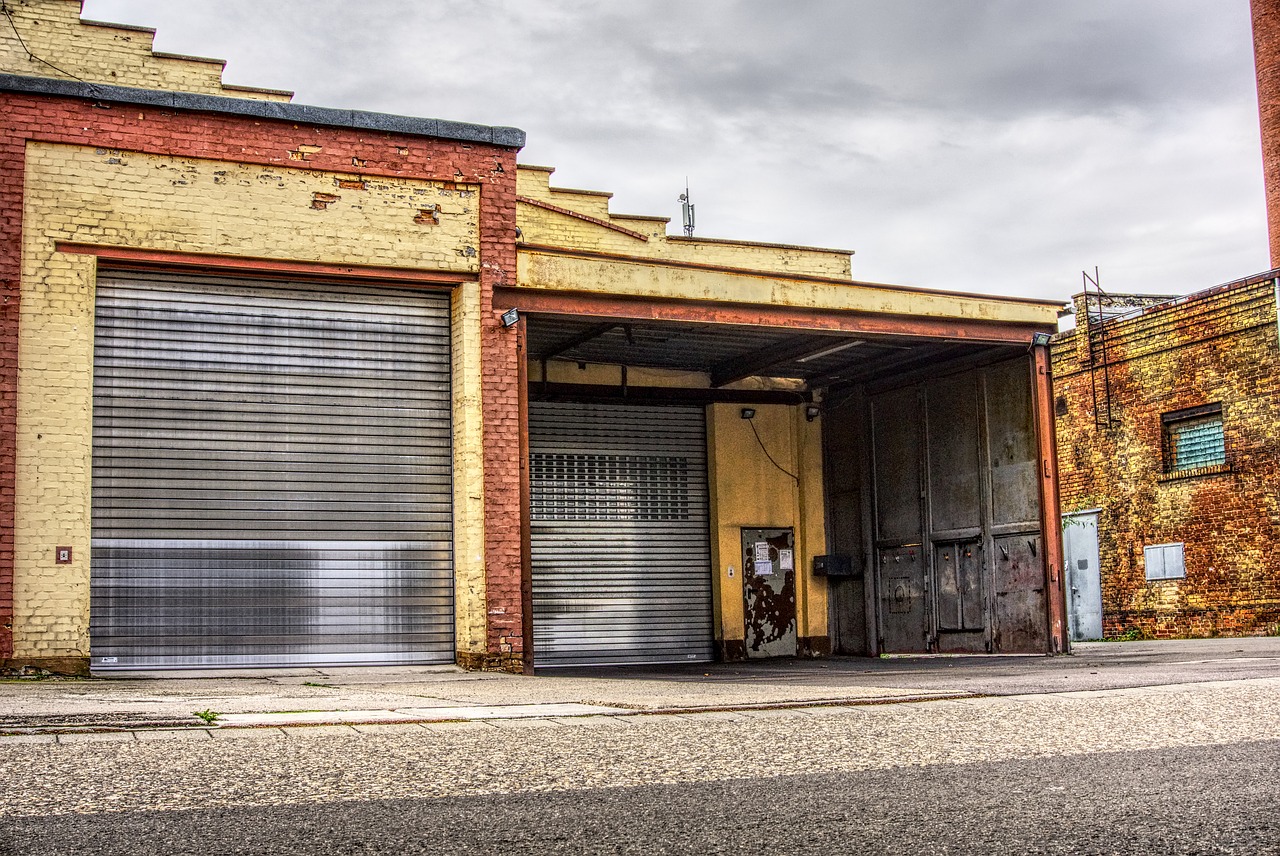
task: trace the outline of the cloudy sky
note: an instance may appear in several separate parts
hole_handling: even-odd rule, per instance
[[[291,89],[300,103],[516,126],[529,133],[521,162],[557,167],[555,185],[614,191],[613,212],[667,215],[679,231],[679,195],[688,179],[698,214],[698,235],[853,249],[855,278],[947,289],[1065,299],[1080,288],[1082,270],[1100,267],[1103,287],[1114,292],[1187,293],[1269,268],[1247,0],[502,0],[84,0],[84,17],[157,27],[156,50],[226,58],[226,82]]]

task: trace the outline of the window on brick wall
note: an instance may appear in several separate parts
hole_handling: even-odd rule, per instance
[[[1162,414],[1165,473],[1179,473],[1226,465],[1226,451],[1224,438],[1222,409],[1220,403]]]
[[[1169,544],[1153,545],[1144,547],[1145,578],[1149,581],[1153,581],[1185,578],[1184,543],[1171,543]]]

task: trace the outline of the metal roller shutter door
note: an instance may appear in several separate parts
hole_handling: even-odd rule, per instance
[[[454,662],[449,298],[447,294],[320,283],[287,283],[103,274],[98,281],[95,330],[91,642],[92,665],[98,669]]]
[[[530,409],[532,572],[535,665],[544,666],[709,661],[713,655],[705,422],[702,408],[533,402]]]

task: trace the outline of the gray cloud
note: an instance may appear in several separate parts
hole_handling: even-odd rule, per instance
[[[86,0],[85,16],[158,27],[158,49],[226,57],[229,81],[295,89],[301,102],[519,126],[530,133],[522,161],[559,166],[558,183],[615,191],[614,211],[673,215],[687,174],[697,202],[701,235],[854,247],[856,276],[882,281],[1064,298],[1079,286],[1079,270],[1098,264],[1113,290],[1189,291],[1266,268],[1267,258],[1247,0],[814,0],[785,4],[763,0],[651,0],[627,4],[582,0],[339,0]]]

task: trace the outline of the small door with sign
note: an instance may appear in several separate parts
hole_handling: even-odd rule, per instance
[[[793,528],[742,529],[745,638],[747,657],[795,656],[797,651],[796,589],[796,564]]]

